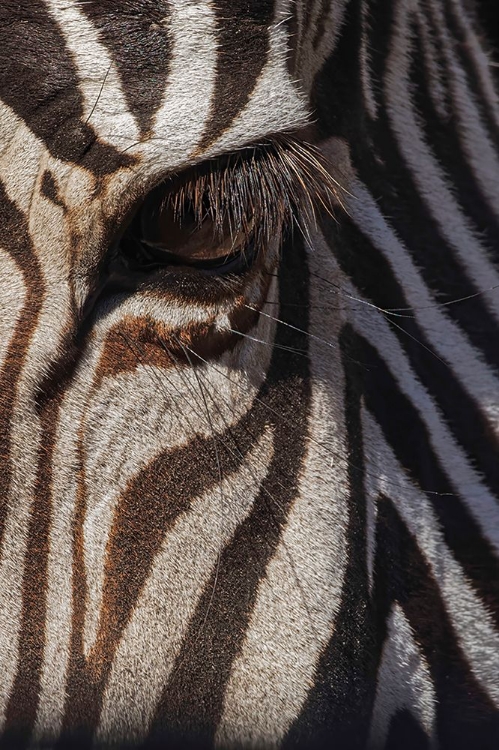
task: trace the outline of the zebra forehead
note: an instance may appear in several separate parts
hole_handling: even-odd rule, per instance
[[[1,120],[14,113],[56,159],[99,173],[109,173],[140,160],[149,175],[152,164],[157,173],[237,147],[270,133],[297,128],[306,123],[308,112],[307,98],[290,65],[299,38],[293,31],[289,2],[275,2],[195,2],[94,2],[25,0],[20,3],[5,2],[0,9],[0,97],[3,102]]]

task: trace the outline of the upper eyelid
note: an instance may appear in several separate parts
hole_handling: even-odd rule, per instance
[[[134,183],[141,186],[140,192],[145,196],[151,192],[159,185],[170,180],[176,179],[186,172],[193,170],[202,170],[207,164],[218,162],[223,163],[232,159],[238,158],[258,148],[285,142],[294,143],[297,147],[310,145],[309,140],[306,136],[311,136],[311,127],[309,123],[296,133],[287,131],[272,133],[256,141],[243,144],[238,148],[213,154],[196,160],[181,164],[177,168],[154,177],[150,182],[142,182],[144,176],[137,175],[137,179]]]
[[[280,172],[275,196],[267,196],[271,208],[279,198],[304,214],[303,224],[311,220],[317,203],[330,206],[336,201],[341,204],[341,198],[338,194],[338,186],[330,175],[325,165],[320,159],[316,148],[295,135],[278,133],[254,143],[247,144],[236,150],[220,154],[216,156],[167,174],[149,186],[143,186],[141,194],[128,209],[113,233],[115,240],[122,236],[149,195],[161,185],[173,185],[189,174],[195,175],[210,171],[210,164],[213,168],[212,174],[221,173],[235,162],[248,166],[255,154],[260,156],[266,152],[280,153],[284,160],[274,159],[271,170],[265,159],[260,161],[261,176],[272,180],[276,173]],[[287,177],[287,193],[283,188],[283,176]]]
[[[323,161],[317,157],[319,150],[308,142],[293,135],[279,133],[254,143],[247,144],[236,150],[215,156],[167,175],[158,185],[181,181],[183,176],[189,173],[201,175],[205,172],[210,172],[210,165],[213,174],[227,172],[239,163],[249,165],[254,164],[265,173],[286,172],[289,178],[291,167],[292,176],[299,179],[303,179],[305,173],[309,180],[309,185],[314,189],[320,188],[320,181],[326,183],[326,191],[336,192],[336,188],[340,187],[330,175]],[[278,151],[288,151],[286,162],[286,166],[278,160],[274,159],[270,169],[270,163],[264,159],[259,158],[264,152],[273,150]],[[302,158],[305,153],[306,166]],[[302,186],[306,186],[306,179]],[[298,164],[302,171],[301,175]]]

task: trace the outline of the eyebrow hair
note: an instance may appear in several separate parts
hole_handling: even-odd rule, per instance
[[[340,187],[331,175],[325,158],[315,146],[287,135],[278,135],[239,150],[201,163],[166,180],[161,186],[166,192],[163,204],[171,208],[175,217],[180,220],[188,207],[199,225],[209,216],[214,226],[214,231],[222,237],[228,226],[232,233],[253,231],[256,242],[268,242],[285,223],[295,224],[306,234],[310,225],[315,222],[318,211],[324,209],[332,215],[334,204],[341,204]]]

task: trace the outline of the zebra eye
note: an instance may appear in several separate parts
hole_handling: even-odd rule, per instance
[[[198,269],[213,275],[222,275],[230,273],[240,273],[249,268],[256,254],[256,246],[254,240],[254,221],[241,214],[237,219],[220,198],[219,193],[214,191],[206,182],[188,173],[183,178],[170,180],[160,185],[149,194],[140,208],[121,243],[125,254],[144,270],[165,266],[185,266]]]
[[[120,254],[132,271],[177,266],[187,267],[211,275],[240,274],[248,270],[257,257],[267,251],[275,253],[286,228],[295,224],[304,229],[314,223],[317,205],[330,211],[336,195],[336,184],[331,177],[320,153],[313,146],[282,136],[225,156],[207,161],[163,182],[148,194],[119,244]]]

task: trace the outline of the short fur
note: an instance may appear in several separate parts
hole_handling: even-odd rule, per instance
[[[499,361],[498,350],[499,102],[490,49],[473,8],[462,0],[196,0],[91,0],[4,0],[0,12],[0,739],[1,748],[211,747],[390,748],[497,748],[499,740]],[[140,237],[125,245],[136,213],[159,184],[176,222],[192,211],[198,225],[212,221],[215,262],[218,240],[258,249],[236,273],[202,262],[144,261]]]

